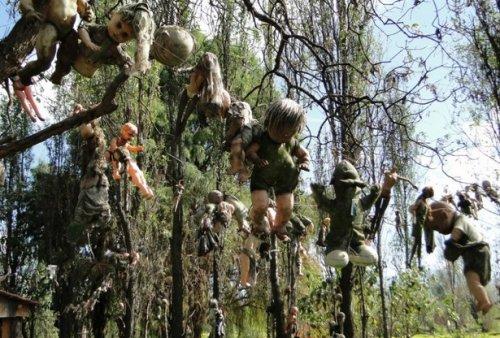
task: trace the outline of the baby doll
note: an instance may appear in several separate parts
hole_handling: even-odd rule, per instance
[[[281,240],[289,240],[286,234],[286,227],[290,219],[294,202],[293,192],[298,184],[300,170],[309,170],[309,152],[301,146],[296,136],[305,124],[305,113],[302,107],[294,101],[289,99],[281,99],[272,103],[266,112],[262,130],[254,138],[246,153],[247,158],[254,164],[250,185],[252,204],[251,218],[255,226],[259,228],[269,228],[265,217],[269,203],[268,191],[273,187],[276,198],[277,213],[275,221],[270,228]]]
[[[108,152],[108,158],[112,164],[112,176],[118,182],[121,178],[122,166],[126,164],[127,172],[131,179],[133,184],[138,188],[142,196],[147,199],[154,197],[154,193],[148,185],[144,176],[144,175],[133,158],[131,157],[130,153],[138,153],[144,150],[144,146],[132,146],[129,142],[132,138],[136,136],[138,131],[136,126],[130,122],[122,125],[120,136],[112,139]]]

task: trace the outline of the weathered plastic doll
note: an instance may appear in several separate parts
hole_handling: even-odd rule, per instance
[[[326,234],[327,234],[330,228],[331,220],[329,217],[325,217],[322,222],[321,226],[318,233],[318,238],[316,242],[316,245],[323,247],[325,247],[326,246],[325,241]]]
[[[371,228],[371,233],[372,239],[378,231],[380,227],[385,211],[389,204],[391,197],[391,191],[393,187],[399,180],[404,181],[410,184],[414,189],[418,189],[416,185],[412,183],[410,179],[398,175],[397,170],[395,166],[389,171],[384,172],[384,178],[380,195],[375,204],[375,214],[372,219]]]
[[[290,99],[281,99],[272,103],[266,112],[262,131],[253,140],[246,153],[247,157],[254,165],[250,185],[252,201],[252,208],[250,216],[256,228],[268,228],[266,217],[267,210],[269,203],[268,191],[273,187],[276,198],[277,213],[275,221],[270,230],[282,240],[287,240],[286,227],[290,219],[294,203],[293,192],[298,184],[300,170],[309,170],[309,153],[299,142],[296,137],[305,124],[305,113],[302,107],[296,102]]]
[[[289,311],[286,325],[285,332],[287,335],[295,338],[299,336],[295,335],[298,333],[298,319],[299,311],[298,307],[294,306],[292,306]]]
[[[186,87],[187,96],[191,98],[198,96],[198,101],[197,108],[208,118],[218,118],[225,119],[231,103],[231,99],[229,94],[224,88],[222,80],[221,72],[217,56],[209,52],[205,52],[190,76],[190,82]]]
[[[231,103],[226,121],[226,133],[225,137],[226,141],[226,145],[230,148],[230,164],[231,166],[229,174],[233,175],[237,174],[239,182],[246,182],[250,176],[250,171],[245,164],[245,150],[251,144],[253,135],[252,130],[256,122],[252,115],[252,111],[250,106],[248,103],[240,101],[236,101]]]
[[[92,77],[97,69],[104,65],[117,65],[121,67],[128,67],[131,72],[137,71],[143,73],[150,68],[149,54],[154,32],[154,23],[151,11],[146,3],[137,3],[124,6],[112,14],[111,18],[106,25],[86,24],[80,27],[77,34],[73,31],[73,39],[59,49],[56,69],[51,78],[52,83],[60,84],[63,77],[69,73],[72,67],[83,76]],[[121,44],[128,42],[133,39],[137,39],[137,45],[134,63],[122,48]]]
[[[491,277],[490,252],[489,246],[473,224],[468,218],[452,209],[446,203],[440,202],[435,202],[430,205],[428,214],[426,218],[426,226],[431,229],[446,235],[451,234],[450,238],[445,243],[445,248],[444,253],[446,260],[455,261],[458,257],[462,257],[464,265],[464,272],[469,290],[475,299],[477,311],[485,314],[491,309],[492,305],[485,288]]]
[[[332,224],[326,238],[326,255],[325,260],[326,264],[338,268],[343,268],[350,262],[356,265],[365,266],[375,264],[378,258],[375,250],[366,244],[363,229],[364,212],[370,209],[375,202],[379,195],[380,189],[380,185],[374,185],[370,187],[370,191],[368,195],[362,196],[362,189],[368,185],[361,180],[356,169],[350,162],[343,160],[336,166],[331,180],[335,193],[335,198],[331,199],[326,196],[324,186],[316,184],[312,184],[313,196],[319,208],[330,214]]]
[[[412,235],[414,238],[409,264],[411,263],[415,254],[417,254],[419,268],[421,265],[421,257],[422,235],[422,228],[424,231],[426,246],[426,252],[431,253],[434,249],[435,245],[434,241],[433,232],[428,228],[424,226],[428,211],[428,204],[427,199],[434,197],[434,191],[432,187],[428,186],[423,188],[421,193],[413,205],[410,206],[410,212],[414,219],[412,231]]]
[[[136,136],[138,131],[136,126],[130,122],[122,125],[120,136],[112,139],[108,152],[109,159],[112,164],[112,176],[118,182],[121,178],[122,166],[126,165],[128,174],[132,182],[139,190],[142,196],[147,199],[154,197],[154,193],[148,185],[144,176],[144,175],[137,165],[136,161],[131,157],[130,153],[138,153],[144,150],[144,146],[134,146],[129,143],[132,138]]]

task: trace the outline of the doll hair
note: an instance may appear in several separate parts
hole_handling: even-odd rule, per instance
[[[126,5],[120,8],[117,13],[121,16],[124,21],[129,23],[133,28],[137,42],[137,46],[135,54],[135,63],[134,68],[138,71],[144,73],[150,68],[149,56],[151,47],[153,40],[153,36],[155,28],[155,24],[153,20],[152,14],[147,3],[140,2],[138,3]]]
[[[224,88],[222,79],[220,66],[216,55],[207,51],[202,57],[199,64],[201,68],[205,75],[206,83],[203,87],[201,93],[201,100],[204,102],[213,102],[211,103],[222,105],[222,101]]]
[[[296,102],[290,99],[285,98],[273,102],[267,110],[264,121],[264,127],[268,130],[280,131],[287,130],[298,127],[300,133],[306,122],[304,109]]]

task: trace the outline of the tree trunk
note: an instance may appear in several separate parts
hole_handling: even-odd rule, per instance
[[[383,332],[384,338],[389,338],[388,328],[387,313],[387,309],[385,300],[384,281],[382,260],[381,241],[381,227],[379,227],[378,232],[377,245],[377,249],[378,259],[377,263],[379,278],[379,285],[381,301],[382,312],[382,316]]]
[[[284,308],[283,303],[280,292],[279,279],[277,259],[278,254],[277,251],[277,243],[276,236],[272,234],[271,238],[270,271],[270,279],[272,295],[272,313],[274,318],[275,326],[275,330],[276,338],[286,338],[287,336],[285,332]]]
[[[341,310],[345,315],[344,329],[344,333],[347,338],[354,338],[354,327],[352,309],[351,311],[352,303],[352,299],[353,277],[352,279],[353,266],[350,262],[346,267],[342,268],[341,272],[340,285],[342,296]]]

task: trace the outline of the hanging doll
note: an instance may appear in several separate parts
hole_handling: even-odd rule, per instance
[[[250,176],[250,171],[245,163],[245,149],[251,144],[253,135],[252,130],[257,121],[253,119],[251,107],[248,103],[240,101],[236,101],[231,103],[226,121],[226,132],[225,136],[226,146],[230,148],[230,163],[231,167],[229,173],[231,175],[238,174],[238,180],[240,183],[247,181]]]
[[[321,226],[318,233],[318,238],[316,242],[316,245],[323,247],[325,247],[326,246],[325,241],[326,234],[329,232],[330,226],[331,221],[329,217],[325,217],[322,222]]]
[[[444,255],[446,259],[453,262],[460,256],[463,260],[464,272],[469,290],[477,302],[476,307],[477,311],[485,314],[491,309],[492,305],[485,288],[491,277],[490,253],[490,249],[488,244],[467,217],[458,213],[443,202],[434,202],[429,207],[429,211],[426,217],[426,227],[445,235],[451,234],[450,238],[445,241],[445,246]]]
[[[399,180],[404,181],[410,184],[415,189],[419,189],[408,178],[398,175],[397,170],[395,166],[389,171],[384,172],[384,178],[380,195],[375,204],[375,214],[372,219],[371,226],[371,238],[373,239],[380,228],[383,216],[389,204],[391,197],[391,192],[392,188]]]
[[[294,338],[298,338],[299,336],[297,335],[298,331],[298,319],[299,311],[298,307],[294,306],[292,306],[289,311],[286,324],[285,333],[289,336]]]
[[[84,233],[86,229],[90,229],[94,227],[104,227],[109,221],[111,216],[108,195],[109,183],[105,171],[107,164],[105,158],[105,153],[106,145],[103,131],[99,126],[99,120],[94,120],[89,123],[82,124],[79,128],[80,134],[84,141],[82,159],[83,167],[82,171],[83,175],[80,182],[80,190],[73,220],[69,228],[69,234],[72,241],[79,243],[85,239]],[[80,114],[83,110],[82,105],[76,105],[73,114]]]
[[[500,201],[498,193],[496,189],[492,186],[491,182],[487,180],[483,180],[482,183],[483,190],[484,190],[486,194],[490,199],[493,202],[499,206],[500,206]]]
[[[197,106],[198,111],[202,113],[204,118],[218,118],[225,119],[231,103],[230,95],[224,88],[222,80],[221,72],[217,56],[209,52],[205,52],[190,76],[190,82],[186,87],[186,93],[188,98],[192,98],[197,97],[198,101]]]
[[[270,245],[266,240],[268,239],[271,227],[275,221],[276,215],[276,204],[272,199],[268,199],[268,203],[265,216],[267,221],[265,224],[267,227],[262,227],[263,223],[259,224],[251,223],[252,228],[251,233],[244,238],[243,247],[239,255],[240,271],[240,285],[244,288],[250,287],[255,283],[257,256],[256,251],[258,251],[262,257],[267,259],[268,257]]]
[[[477,220],[478,219],[477,214],[476,207],[474,203],[465,192],[459,191],[458,190],[456,194],[459,200],[459,201],[457,205],[460,211],[464,214],[472,217]]]
[[[132,158],[130,153],[138,153],[144,150],[144,146],[132,146],[129,142],[132,138],[136,136],[138,131],[136,126],[130,122],[123,125],[121,128],[120,136],[112,139],[108,152],[108,158],[111,162],[112,166],[112,176],[118,182],[121,178],[121,174],[123,170],[123,166],[125,166],[128,174],[133,184],[137,187],[144,198],[149,199],[154,197],[154,193],[148,185],[143,173],[137,165],[134,159]]]
[[[298,184],[300,170],[309,170],[309,152],[301,146],[296,136],[301,130],[305,123],[305,113],[302,107],[294,101],[289,99],[281,99],[272,103],[266,112],[262,130],[254,138],[246,153],[247,158],[254,164],[250,185],[252,204],[251,218],[256,228],[268,228],[269,224],[266,218],[266,214],[269,203],[268,191],[272,188],[276,197],[277,212],[275,221],[271,228],[272,232],[282,240],[288,240],[286,233],[286,227],[292,213],[294,201],[293,192]]]
[[[434,197],[434,191],[432,187],[428,186],[423,188],[421,193],[413,205],[410,206],[409,210],[412,215],[414,220],[413,224],[412,233],[414,240],[410,256],[409,264],[410,266],[414,256],[417,253],[418,265],[421,268],[421,257],[422,235],[422,228],[424,232],[427,253],[431,253],[434,249],[435,245],[434,241],[433,232],[425,226],[425,221],[428,211],[428,206],[427,199]]]
[[[365,238],[363,230],[364,211],[368,211],[379,196],[380,186],[376,185],[371,186],[369,194],[362,197],[362,193],[361,189],[368,185],[361,180],[356,169],[350,162],[343,160],[336,166],[331,180],[335,193],[335,198],[331,199],[326,196],[324,186],[317,184],[311,184],[313,195],[319,208],[330,214],[332,224],[326,238],[326,256],[325,260],[326,264],[338,268],[342,268],[350,262],[354,264],[363,266],[375,264],[378,258],[374,249],[365,244]]]
[[[168,25],[166,26],[161,26],[155,31],[153,44],[151,48],[151,57],[164,65],[172,67],[178,66],[185,62],[192,53],[195,46],[195,42],[193,36],[185,29],[181,27],[173,25]]]
[[[73,38],[59,49],[55,71],[50,80],[56,84],[60,84],[63,77],[69,73],[72,67],[79,73],[86,77],[92,77],[96,70],[103,65],[116,65],[127,68],[131,72],[138,72],[145,73],[150,67],[149,54],[154,32],[154,24],[151,11],[146,3],[137,3],[121,7],[118,11],[114,12],[106,25],[92,24],[85,24],[80,27],[77,34],[73,31]],[[134,63],[122,48],[122,44],[133,39],[137,39],[137,45]]]
[[[313,222],[307,217],[301,215],[296,204],[294,210],[290,219],[290,223],[289,232],[292,236],[291,252],[296,265],[297,271],[298,276],[303,276],[302,266],[303,268],[302,259],[303,257],[307,257],[307,252],[304,247],[303,243],[308,233],[312,232],[314,228]]]
[[[13,86],[15,94],[20,101],[22,109],[26,111],[33,122],[35,122],[37,118],[44,122],[43,116],[40,113],[29,86],[32,84],[32,77],[36,76],[49,69],[56,53],[58,43],[60,43],[60,48],[63,48],[72,32],[73,26],[78,16],[87,21],[91,20],[93,16],[92,9],[86,0],[52,0],[48,1],[40,0],[20,0],[20,9],[23,16],[41,21],[41,25],[36,38],[35,47],[37,55],[37,59],[26,64],[18,73],[14,78]]]
[[[473,184],[467,187],[466,186],[466,190],[469,190],[473,192],[475,201],[476,202],[477,210],[481,210],[483,207],[483,200],[482,198],[484,195],[481,189],[477,183],[473,183]]]

